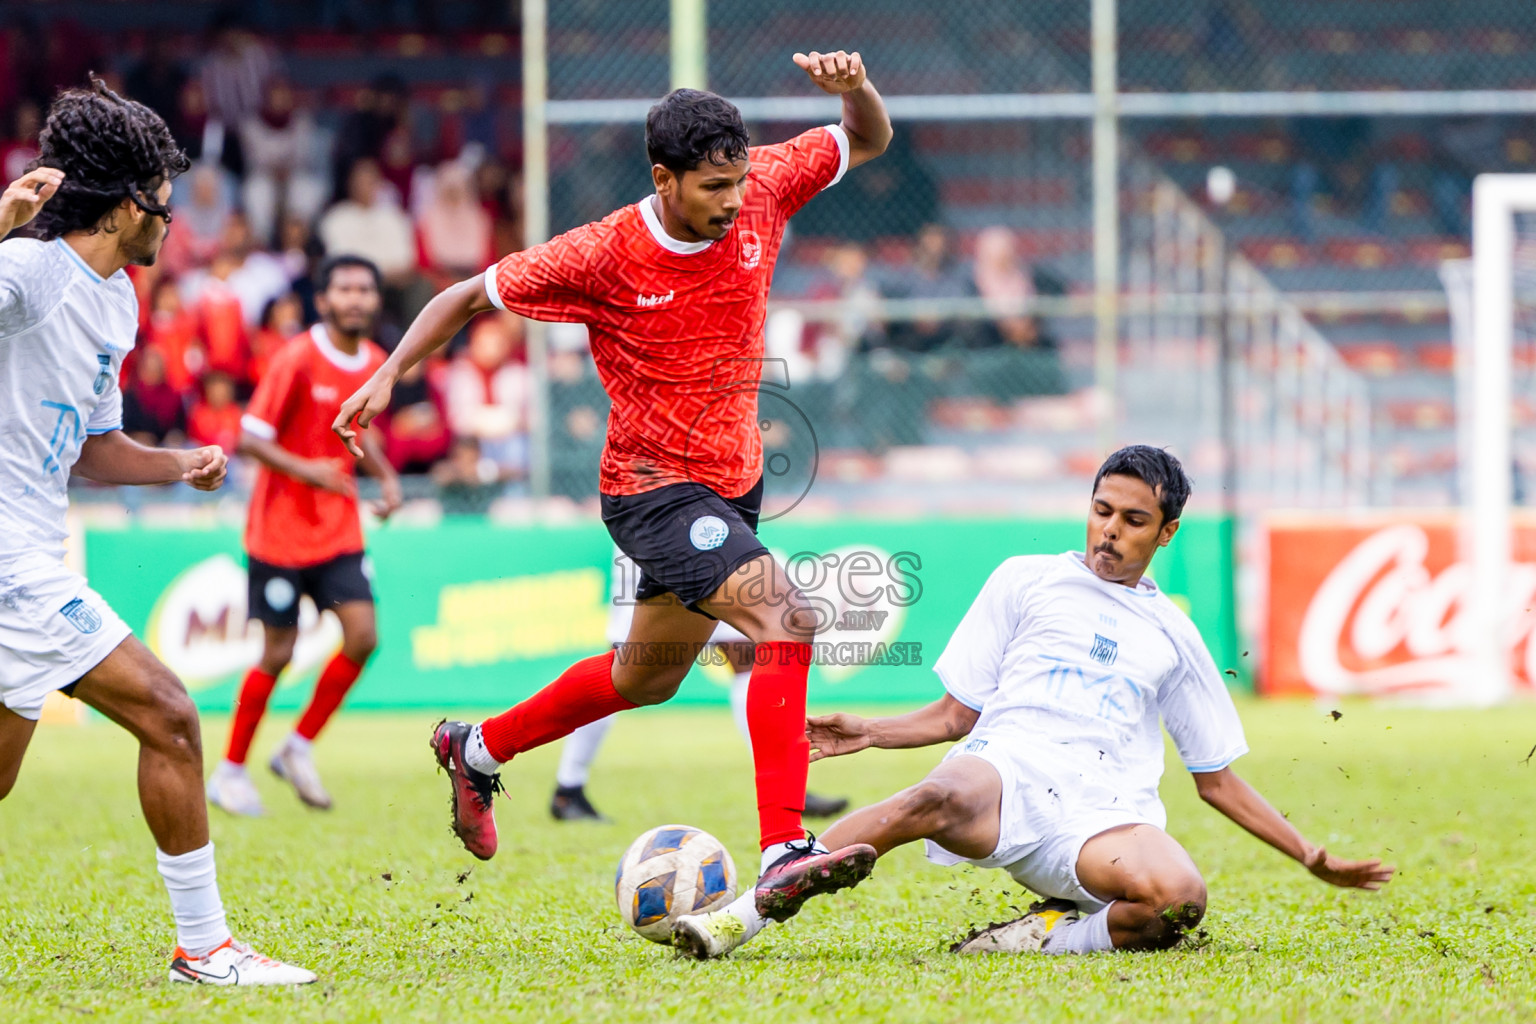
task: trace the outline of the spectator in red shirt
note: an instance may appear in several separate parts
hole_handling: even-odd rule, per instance
[[[184,307],[177,282],[168,274],[156,281],[152,294],[149,322],[145,330],[145,348],[158,350],[164,360],[164,377],[167,384],[182,398],[190,396],[196,381],[205,370],[206,360],[196,317]]]
[[[188,435],[196,446],[217,445],[226,451],[235,451],[239,441],[242,410],[235,400],[235,386],[228,374],[215,369],[204,377],[202,383],[203,395],[192,407],[188,416]]]
[[[390,408],[379,421],[384,435],[386,459],[401,473],[425,473],[448,454],[451,437],[441,381],[443,367],[437,360],[424,360],[403,373],[393,393]]]
[[[124,432],[143,445],[175,447],[185,432],[185,406],[181,395],[167,382],[165,357],[157,347],[146,346],[133,353],[130,379],[124,390]]]
[[[449,365],[447,383],[450,426],[456,436],[476,438],[483,454],[509,475],[524,476],[527,470],[527,406],[529,391],[528,368],[513,356],[521,354],[523,338],[522,321],[510,312],[480,317],[471,328],[468,347]]]
[[[422,267],[445,285],[462,279],[495,262],[496,255],[493,245],[493,221],[477,197],[471,172],[460,163],[451,161],[442,164],[437,168],[432,187],[432,195],[419,214],[416,226]]]
[[[260,323],[251,340],[250,378],[257,385],[264,378],[272,358],[284,343],[304,330],[303,304],[297,294],[290,291],[269,301],[263,311]]]

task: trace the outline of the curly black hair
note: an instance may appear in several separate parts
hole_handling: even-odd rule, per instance
[[[659,164],[678,174],[696,169],[706,161],[717,166],[746,157],[750,139],[738,109],[728,101],[715,94],[698,90],[683,88],[672,91],[648,111],[645,131],[647,151],[652,164]]]
[[[65,172],[63,184],[33,220],[30,233],[47,241],[74,231],[93,230],[112,209],[128,198],[148,213],[167,216],[169,211],[158,202],[157,191],[165,181],[187,170],[191,163],[160,116],[144,104],[119,96],[92,72],[89,87],[65,90],[54,99],[38,139],[40,155],[30,167],[52,167]]]

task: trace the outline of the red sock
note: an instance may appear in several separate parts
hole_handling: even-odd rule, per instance
[[[326,665],[319,676],[312,696],[295,729],[296,733],[307,740],[314,740],[342,703],[346,695],[361,673],[363,667],[339,651]]]
[[[628,710],[637,706],[618,694],[611,681],[614,651],[572,664],[556,681],[511,709],[482,723],[482,736],[488,752],[499,761],[508,762],[517,754],[566,736],[581,726],[605,717],[617,711]]]
[[[247,673],[238,693],[234,708],[225,759],[235,764],[245,764],[249,748],[276,684],[276,677],[254,667]]]
[[[781,642],[759,643],[747,693],[746,714],[754,759],[760,826],[760,848],[805,837],[802,821],[809,762],[809,742],[805,734],[807,680],[812,651],[811,643]]]

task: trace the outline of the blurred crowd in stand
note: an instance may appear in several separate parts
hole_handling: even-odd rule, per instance
[[[19,176],[34,157],[42,113],[57,88],[81,85],[95,68],[112,87],[160,112],[194,163],[173,187],[174,226],[157,265],[130,270],[140,297],[141,335],[124,371],[125,429],[148,442],[236,445],[242,407],[277,349],[316,320],[311,273],[325,254],[353,253],[374,261],[384,277],[384,308],[375,340],[391,350],[410,321],[438,289],[476,273],[521,245],[518,113],[490,81],[473,81],[425,105],[404,80],[389,73],[325,99],[291,84],[280,49],[230,8],[213,19],[194,57],[164,34],[144,33],[122,51],[70,20],[3,30],[0,39],[0,166],[7,181]],[[769,323],[770,349],[798,361],[800,379],[837,377],[851,361],[878,349],[905,354],[996,349],[1030,350],[1054,357],[1055,341],[1025,305],[1037,291],[1060,287],[1031,274],[1008,228],[988,228],[966,237],[963,259],[953,233],[939,224],[933,185],[909,151],[840,185],[842,205],[889,206],[903,234],[877,239],[840,229],[830,200],[809,209],[787,254],[802,263],[796,298],[835,300],[835,315]],[[521,319],[505,313],[480,316],[449,347],[404,377],[380,426],[389,460],[403,473],[430,475],[446,493],[481,494],[527,476],[530,380]],[[584,450],[600,445],[606,408],[595,385],[584,330],[566,326],[552,332],[551,386],[585,389],[562,415],[555,435]],[[330,22],[367,28],[399,19],[412,2],[372,5],[336,0],[323,6]],[[888,321],[880,311],[885,300],[979,300],[984,316],[944,309],[934,315]],[[1060,389],[1049,383],[1018,388],[1020,394]],[[642,159],[640,153],[612,153],[612,160]]]

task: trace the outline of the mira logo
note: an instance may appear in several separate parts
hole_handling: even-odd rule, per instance
[[[637,296],[637,304],[641,307],[654,307],[663,305],[671,302],[674,298],[674,292],[670,291],[666,293],[658,295],[646,295],[642,293]]]

